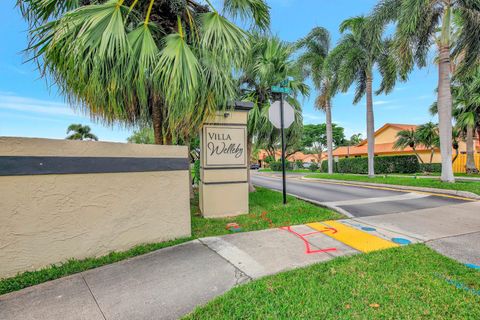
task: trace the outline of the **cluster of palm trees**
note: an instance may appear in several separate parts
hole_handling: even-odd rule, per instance
[[[365,97],[369,164],[369,175],[374,176],[374,94],[389,93],[398,80],[405,81],[413,68],[426,66],[430,48],[437,47],[439,72],[438,95],[439,133],[442,158],[442,181],[454,181],[451,163],[452,149],[452,85],[457,81],[467,82],[480,58],[480,3],[476,0],[380,0],[370,15],[351,18],[341,23],[342,39],[332,48],[328,31],[320,27],[315,28],[304,38],[292,45],[269,35],[270,14],[266,0],[223,0],[221,12],[208,0],[102,0],[98,1],[80,0],[16,0],[30,27],[30,45],[28,50],[44,75],[53,80],[73,105],[105,124],[119,123],[130,126],[153,127],[155,144],[168,144],[191,141],[201,124],[220,108],[227,108],[232,101],[239,99],[254,102],[254,109],[249,116],[248,150],[250,155],[253,144],[275,143],[279,132],[268,123],[267,112],[271,102],[278,98],[270,88],[287,78],[293,93],[286,98],[296,110],[296,121],[286,134],[293,141],[301,136],[302,120],[299,97],[310,94],[305,79],[310,77],[318,94],[315,105],[326,113],[329,173],[333,171],[331,109],[334,95],[355,85],[355,104]],[[374,74],[381,74],[381,86],[373,91]],[[477,113],[474,118],[465,116],[462,120],[465,124],[479,121]],[[393,23],[396,31],[388,37],[386,31]],[[474,110],[470,103],[462,105],[465,110]],[[233,22],[241,21],[248,31]]]
[[[428,123],[421,125],[414,129],[401,130],[397,133],[396,140],[394,144],[394,149],[400,149],[402,150],[408,147],[410,147],[413,151],[417,157],[420,163],[424,164],[424,161],[417,151],[417,149],[420,145],[426,149],[430,150],[430,159],[429,163],[432,164],[435,150],[439,148],[439,144],[438,125],[432,122],[428,122]]]
[[[310,76],[318,93],[316,107],[326,112],[327,126],[331,127],[331,101],[335,94],[347,91],[353,83],[355,87],[354,105],[366,97],[367,140],[368,144],[368,176],[374,176],[374,132],[373,91],[372,87],[374,71],[381,75],[381,83],[375,94],[388,93],[393,89],[397,81],[406,81],[409,74],[415,67],[424,67],[428,64],[429,52],[433,47],[437,50],[436,62],[439,73],[437,107],[439,119],[438,138],[442,159],[442,169],[441,180],[445,182],[454,182],[452,163],[452,137],[453,133],[452,118],[453,102],[462,116],[456,116],[456,120],[468,131],[467,140],[471,138],[479,118],[478,99],[478,67],[480,58],[480,1],[466,0],[381,0],[375,7],[371,15],[355,17],[342,22],[340,26],[342,37],[336,47],[331,50],[329,32],[322,28],[315,28],[303,39],[298,42],[303,51],[298,60],[306,76]],[[331,128],[329,132],[328,155],[329,173],[333,171],[331,134]],[[395,32],[387,37],[386,28],[393,24]],[[455,95],[452,102],[452,91],[467,91]],[[456,83],[461,84],[457,90]],[[459,97],[467,99],[461,101]]]

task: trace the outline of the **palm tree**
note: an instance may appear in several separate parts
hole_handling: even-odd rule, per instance
[[[153,126],[156,144],[170,144],[179,139],[188,139],[206,119],[219,109],[224,108],[236,97],[236,84],[233,78],[233,71],[242,65],[248,45],[247,34],[227,18],[240,18],[263,30],[267,29],[269,24],[269,8],[264,0],[223,0],[223,12],[218,11],[208,0],[206,6],[194,0],[150,1],[127,0],[71,1],[17,0],[18,5],[30,25],[30,45],[28,50],[39,65],[43,76],[50,75],[71,104],[82,109],[94,119],[110,124],[118,122],[133,126]]]
[[[440,145],[442,160],[442,169],[441,180],[445,182],[455,182],[451,163],[452,155],[452,100],[450,84],[451,66],[451,55],[455,56],[462,55],[462,62],[458,72],[465,72],[472,66],[477,63],[480,56],[480,24],[479,20],[480,2],[476,1],[461,0],[381,0],[374,10],[373,19],[376,26],[384,26],[392,22],[396,23],[395,42],[395,52],[401,64],[400,73],[404,79],[417,63],[420,68],[427,65],[429,49],[435,44],[439,54],[438,63],[439,76],[438,85],[438,104]],[[455,42],[452,37],[455,33],[456,37]]]
[[[456,125],[452,129],[453,149],[458,153],[458,143],[454,138],[464,137],[466,141],[467,152],[466,173],[478,173],[475,163],[474,154],[474,139],[475,135],[480,129],[480,67],[472,69],[472,72],[454,77],[451,88],[453,101],[453,108],[452,113],[453,117],[456,121]],[[435,116],[438,112],[438,104],[436,101],[430,108],[430,113]],[[457,154],[454,159],[455,161],[459,154]]]
[[[402,150],[408,147],[412,148],[413,151],[416,156],[421,163],[425,163],[424,162],[417,152],[416,147],[418,145],[419,141],[417,132],[413,129],[408,129],[410,130],[402,130],[397,133],[396,138],[397,138],[394,144],[394,149],[400,149]]]
[[[418,126],[415,133],[417,137],[417,144],[422,145],[431,151],[430,160],[430,165],[433,161],[433,157],[436,149],[439,145],[439,134],[438,125],[432,122],[428,122],[428,123]]]
[[[328,152],[328,173],[333,175],[333,140],[332,117],[331,111],[332,105],[332,99],[334,95],[333,75],[330,68],[326,63],[330,48],[330,34],[325,28],[319,27],[315,27],[306,37],[298,41],[297,48],[304,50],[298,59],[298,62],[306,76],[311,78],[318,93],[315,103],[316,108],[325,112],[326,116],[327,154]]]
[[[286,133],[290,144],[301,138],[302,118],[301,105],[296,98],[299,95],[307,95],[309,91],[308,86],[302,82],[300,74],[292,58],[294,47],[276,37],[271,37],[254,33],[250,38],[250,43],[244,64],[239,77],[239,85],[242,99],[253,102],[254,106],[248,116],[248,129],[247,150],[248,158],[250,158],[254,139],[256,144],[274,146],[279,137],[279,130],[275,129],[268,119],[268,111],[272,102],[279,99],[277,94],[272,93],[271,88],[287,78],[291,78],[288,85],[293,93],[285,98],[295,110],[295,121]],[[249,188],[251,192],[256,189],[249,182]],[[250,174],[247,179],[250,181]]]
[[[455,118],[457,121],[457,125],[464,134],[466,138],[467,154],[466,170],[467,174],[478,173],[478,168],[476,168],[474,154],[474,137],[476,132],[480,131],[480,67],[474,70],[471,74],[456,80],[452,88],[454,109],[453,113]]]
[[[69,135],[71,131],[73,133],[65,138],[68,140],[89,140],[98,141],[98,137],[95,135],[91,133],[91,128],[87,125],[83,126],[82,124],[72,124],[68,127],[67,132]]]
[[[380,87],[375,93],[389,93],[393,88],[396,82],[397,76],[396,62],[391,55],[391,41],[382,39],[381,36],[383,30],[377,30],[372,27],[370,20],[362,16],[353,18],[343,21],[340,27],[340,31],[344,34],[337,46],[331,53],[327,59],[327,63],[335,72],[335,80],[332,82],[336,83],[342,91],[346,92],[352,84],[356,84],[356,90],[354,100],[354,104],[358,103],[365,95],[366,97],[367,138],[368,144],[368,173],[369,177],[374,177],[374,132],[373,89],[372,89],[374,70],[377,69],[383,78]],[[377,37],[372,37],[371,34],[377,34]]]

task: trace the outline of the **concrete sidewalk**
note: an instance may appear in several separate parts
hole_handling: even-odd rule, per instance
[[[302,225],[284,229],[274,229],[234,234],[219,237],[203,238],[173,247],[163,249],[131,259],[39,285],[6,295],[0,296],[0,320],[61,319],[109,320],[114,319],[176,319],[192,311],[195,307],[203,304],[239,284],[267,275],[298,267],[331,260],[335,257],[356,254],[356,250],[309,226]],[[425,242],[437,251],[465,263],[480,265],[480,202],[470,202],[462,204],[407,212],[364,217],[344,220],[344,224],[385,239],[402,238],[414,243]]]
[[[325,248],[336,248],[331,252],[323,252],[307,253],[305,241],[293,233],[285,230],[277,229],[235,234],[220,237],[206,238],[167,248],[131,259],[39,285],[5,295],[0,296],[0,320],[61,319],[83,319],[87,320],[118,319],[176,319],[192,311],[196,306],[201,305],[239,284],[256,278],[290,269],[330,260],[338,256],[356,254],[356,250],[352,249],[333,239],[306,226],[292,226],[292,231],[302,234],[310,234],[305,237],[313,250]]]
[[[461,204],[393,214],[389,214],[357,218],[350,220],[364,225],[389,231],[397,234],[401,234],[411,239],[415,239],[420,242],[424,242],[429,246],[440,253],[467,264],[480,265],[480,201]]]

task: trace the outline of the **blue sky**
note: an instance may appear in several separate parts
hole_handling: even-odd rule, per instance
[[[124,142],[132,130],[117,127],[110,127],[91,122],[88,116],[83,115],[71,109],[58,94],[56,88],[41,78],[33,63],[26,63],[22,51],[27,45],[27,26],[14,6],[15,0],[3,1],[0,13],[0,30],[2,30],[2,45],[0,49],[0,136],[22,136],[27,137],[64,138],[66,129],[70,123],[88,124],[101,140]],[[294,41],[304,36],[315,26],[323,26],[331,32],[334,44],[339,38],[338,25],[346,18],[369,13],[377,1],[371,0],[268,0],[271,7],[272,23],[272,32],[286,41]],[[408,82],[398,84],[394,92],[386,96],[374,96],[375,119],[376,129],[387,122],[420,124],[432,120],[427,110],[435,98],[437,75],[436,67],[432,63],[428,68],[416,70],[411,74]],[[347,136],[357,132],[365,134],[365,111],[364,102],[353,105],[353,88],[346,93],[337,95],[333,102],[333,121],[344,127]],[[303,100],[304,123],[322,123],[325,119],[323,114],[312,107],[316,92],[312,92],[311,98]]]

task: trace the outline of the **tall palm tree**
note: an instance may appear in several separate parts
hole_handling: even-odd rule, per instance
[[[466,173],[478,173],[476,166],[474,156],[475,152],[474,139],[475,135],[480,133],[480,66],[472,69],[470,73],[460,74],[453,78],[451,89],[452,93],[453,106],[452,115],[456,122],[456,126],[452,128],[453,149],[458,153],[458,148],[454,148],[456,144],[455,137],[463,137],[466,141],[467,152]],[[435,116],[438,112],[438,103],[434,102],[430,109],[430,113]],[[458,157],[457,155],[454,160]]]
[[[233,70],[238,69],[243,62],[248,44],[247,34],[228,19],[239,18],[263,30],[267,29],[270,21],[269,8],[264,0],[223,0],[223,12],[218,11],[208,0],[206,6],[194,0],[151,0],[147,1],[127,0],[72,1],[18,0],[18,5],[30,25],[30,52],[39,65],[43,75],[50,75],[71,104],[86,111],[93,118],[108,124],[118,122],[129,125],[153,126],[156,144],[170,144],[178,139],[188,139],[208,117],[220,108],[225,108],[236,96],[236,84],[233,78]]]
[[[396,55],[401,65],[400,72],[404,79],[416,64],[420,67],[426,66],[428,59],[428,51],[434,44],[437,48],[439,57],[438,62],[439,77],[438,84],[438,104],[440,145],[442,160],[442,169],[441,180],[445,182],[455,182],[451,163],[452,155],[452,99],[450,86],[451,76],[451,55],[462,55],[462,64],[457,72],[464,72],[477,63],[480,56],[480,18],[480,2],[468,0],[381,0],[374,10],[373,16],[374,24],[378,26],[383,26],[392,22],[396,23],[395,42]],[[455,32],[456,40],[454,44],[452,36]],[[454,15],[459,23],[455,24]]]
[[[268,119],[268,111],[272,102],[280,98],[271,91],[271,87],[290,77],[289,86],[293,93],[285,98],[295,110],[295,121],[285,134],[299,140],[301,136],[302,118],[301,103],[295,98],[299,95],[308,95],[309,89],[307,85],[303,83],[298,69],[293,60],[294,47],[276,37],[271,37],[254,33],[250,38],[250,45],[239,78],[239,85],[242,99],[253,102],[254,106],[248,116],[248,128],[247,151],[250,159],[253,142],[260,145],[269,144],[275,144],[279,137],[279,130],[275,129]],[[249,186],[251,192],[256,190],[250,182]],[[250,181],[250,174],[247,179]]]
[[[453,113],[459,128],[464,134],[466,138],[467,155],[466,170],[467,174],[474,173],[479,173],[478,169],[475,164],[474,152],[474,137],[476,133],[480,131],[480,67],[476,67],[471,74],[455,79],[454,84],[452,88],[454,109]]]
[[[402,150],[408,147],[412,148],[413,151],[416,156],[421,163],[425,163],[424,162],[417,152],[416,147],[419,143],[418,135],[415,129],[409,129],[407,130],[402,130],[398,132],[396,136],[396,140],[394,144],[394,149],[402,149]]]
[[[331,111],[332,105],[332,99],[335,93],[334,90],[333,75],[330,68],[326,63],[331,44],[330,35],[327,29],[320,27],[314,27],[306,37],[298,41],[297,47],[303,51],[298,59],[298,62],[306,76],[311,78],[318,93],[315,103],[316,108],[325,112],[326,118],[327,151],[328,157],[328,173],[333,175],[333,140],[332,117]]]
[[[439,147],[439,134],[438,125],[432,122],[428,122],[428,123],[418,126],[416,130],[417,142],[419,145],[423,145],[425,148],[429,149],[431,153],[430,156],[430,165],[433,161],[433,157],[435,152],[435,149]]]
[[[368,173],[369,177],[374,177],[374,147],[375,143],[374,136],[373,85],[373,80],[374,70],[378,70],[382,77],[382,81],[380,87],[375,93],[389,93],[393,88],[397,79],[397,70],[396,63],[391,54],[391,40],[381,38],[383,29],[375,29],[368,18],[361,16],[349,19],[341,23],[340,30],[344,35],[327,59],[327,64],[334,70],[335,78],[334,82],[342,91],[346,92],[352,84],[356,84],[356,90],[354,100],[354,104],[358,103],[366,95],[366,114],[367,130],[368,152]],[[372,34],[378,35],[373,38]]]
[[[66,137],[66,139],[71,140],[91,140],[98,141],[98,137],[92,133],[91,132],[91,128],[87,125],[83,126],[82,124],[72,124],[68,127],[67,132],[67,134],[71,134]]]

